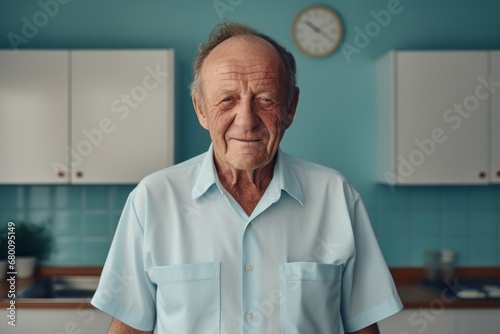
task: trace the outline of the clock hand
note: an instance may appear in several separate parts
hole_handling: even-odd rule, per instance
[[[314,31],[318,33],[322,32],[321,31],[319,28],[308,20],[307,21],[306,19],[305,24],[308,26]]]
[[[305,23],[308,26],[314,31],[317,33],[318,33],[327,39],[333,42],[334,40],[327,34],[315,25],[308,20],[306,20]]]

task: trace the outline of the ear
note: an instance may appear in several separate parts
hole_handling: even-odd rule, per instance
[[[204,129],[208,130],[208,124],[207,119],[203,111],[203,103],[197,98],[193,96],[192,99],[193,105],[200,124]]]
[[[292,99],[291,100],[285,120],[284,119],[285,128],[288,129],[292,123],[294,118],[299,99],[300,90],[297,86],[295,88]]]

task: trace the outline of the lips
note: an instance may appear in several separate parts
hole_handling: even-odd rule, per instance
[[[234,138],[232,139],[237,141],[244,142],[257,142],[262,140],[260,139],[244,139]]]

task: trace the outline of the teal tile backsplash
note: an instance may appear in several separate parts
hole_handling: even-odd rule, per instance
[[[73,185],[69,186],[27,185],[1,185],[0,190],[0,223],[4,224],[9,221],[40,223],[47,223],[52,231],[54,250],[49,258],[43,262],[44,265],[55,266],[99,266],[104,264],[120,214],[127,197],[135,185],[123,185],[103,186],[99,185],[81,186]]]
[[[458,266],[500,266],[500,186],[417,187],[376,186],[376,203],[367,203],[373,223],[374,229],[387,262],[392,266],[421,266],[423,262],[423,254],[427,249],[448,248],[458,252]],[[53,232],[55,249],[51,256],[43,264],[55,266],[98,266],[104,263],[122,209],[128,195],[134,186],[130,185],[94,186],[60,186],[30,185],[24,186],[2,185],[0,189],[0,223],[11,220],[39,223],[48,222]]]
[[[394,187],[378,185],[376,189],[376,203],[374,212],[370,212],[376,234],[387,262],[392,266],[423,266],[423,252],[432,249],[447,248],[457,252],[457,262],[459,266],[500,266],[500,186],[496,185],[483,186],[405,187]]]

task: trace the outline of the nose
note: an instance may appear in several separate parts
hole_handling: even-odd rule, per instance
[[[256,113],[257,109],[252,99],[241,99],[238,108],[234,121],[234,124],[246,131],[249,131],[257,127],[260,121]]]

